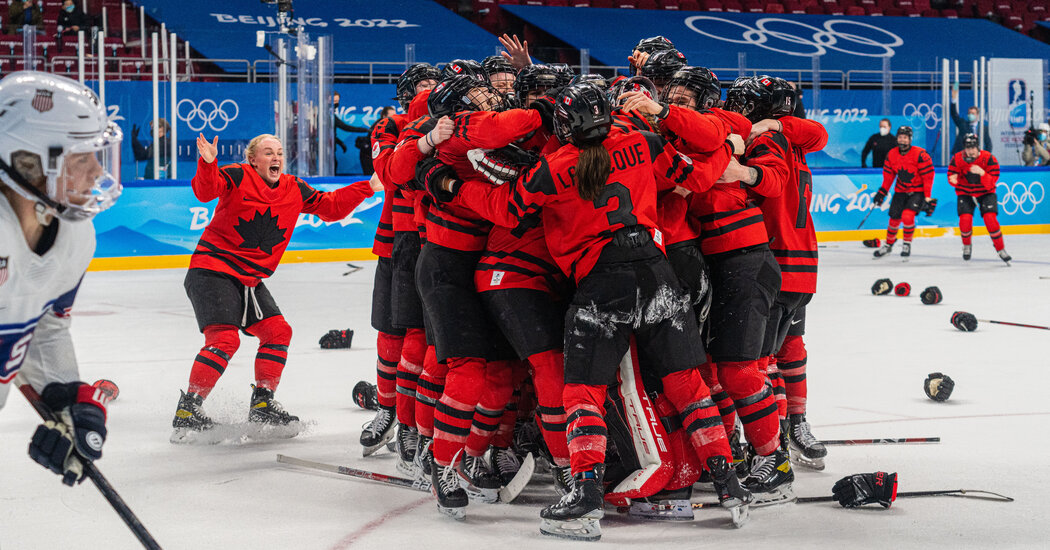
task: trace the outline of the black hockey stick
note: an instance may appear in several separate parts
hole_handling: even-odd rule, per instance
[[[871,209],[870,208],[868,214],[864,217],[860,223],[857,228],[859,230],[870,216],[877,208],[873,205]]]
[[[901,498],[929,497],[934,496],[946,496],[994,501],[999,502],[1014,502],[1013,498],[990,491],[959,489],[954,490],[913,491],[909,492],[897,492],[896,497]],[[836,502],[835,496],[799,497],[795,499],[795,503],[807,503]],[[720,507],[719,502],[714,501],[692,503],[692,508],[697,509]]]
[[[430,484],[425,482],[347,467],[306,460],[279,454],[277,454],[277,462],[292,465],[373,481],[395,486],[426,492],[430,492]]]
[[[904,444],[927,443],[940,443],[940,437],[913,437],[911,438],[888,438],[866,439],[823,440],[819,442],[825,445],[859,445],[882,444]]]
[[[152,550],[161,550],[161,547],[138,518],[104,476],[91,461],[82,460],[85,473],[125,523],[132,531],[143,547]],[[51,409],[45,404],[37,391],[28,384],[19,385],[20,390],[36,411],[45,421],[61,422]]]
[[[1037,325],[1017,323],[1000,321],[983,319],[978,319],[979,322],[991,323],[1005,325],[1039,329],[1046,330],[1050,330],[1050,327]]]

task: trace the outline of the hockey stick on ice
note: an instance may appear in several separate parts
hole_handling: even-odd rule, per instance
[[[1005,325],[1039,329],[1046,330],[1050,330],[1050,327],[1037,325],[1017,323],[1000,321],[983,319],[978,319],[979,322],[998,324]]]
[[[161,550],[161,547],[92,461],[82,461],[85,474],[93,483],[125,523],[132,531],[143,547],[152,550]],[[40,416],[46,421],[60,422],[52,410],[44,403],[36,390],[28,384],[21,384],[19,389]]]
[[[859,445],[882,444],[903,444],[926,443],[940,443],[940,437],[913,437],[911,438],[889,438],[867,439],[822,440],[821,443],[825,445]]]
[[[913,491],[909,492],[897,492],[896,497],[901,498],[929,497],[934,496],[946,496],[994,501],[999,502],[1014,502],[1013,498],[990,491],[959,489],[954,490]],[[828,496],[814,497],[797,497],[794,502],[803,503],[836,502],[835,496]],[[717,507],[721,505],[716,501],[692,503],[693,509],[711,508]]]
[[[395,486],[426,492],[430,492],[430,484],[425,482],[357,469],[301,459],[280,454],[277,454],[277,462],[292,465],[339,474],[346,476],[373,481]]]

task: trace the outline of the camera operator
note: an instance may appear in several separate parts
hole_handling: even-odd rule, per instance
[[[1050,143],[1047,142],[1050,137],[1050,124],[1045,122],[1040,124],[1035,128],[1031,128],[1025,132],[1023,140],[1023,146],[1022,159],[1025,166],[1045,166],[1050,165]]]

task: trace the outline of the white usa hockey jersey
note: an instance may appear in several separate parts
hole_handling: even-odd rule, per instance
[[[41,257],[29,248],[15,212],[6,198],[0,195],[0,409],[5,404],[8,392],[15,383],[29,383],[39,391],[50,382],[68,382],[80,379],[69,331],[70,321],[69,315],[77,290],[95,250],[95,233],[91,221],[69,222],[60,219],[52,222],[59,224],[54,243]]]

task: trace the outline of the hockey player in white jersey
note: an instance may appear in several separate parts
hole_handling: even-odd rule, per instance
[[[83,462],[99,459],[106,434],[106,413],[100,390],[80,381],[70,333],[69,312],[81,280],[95,251],[95,233],[90,217],[112,205],[121,192],[119,172],[120,129],[108,119],[105,109],[91,90],[70,79],[45,73],[27,71],[11,73],[0,81],[0,293],[0,409],[4,405],[12,386],[31,385],[60,420],[39,425],[29,443],[30,458],[61,476],[68,486],[84,478]]]

